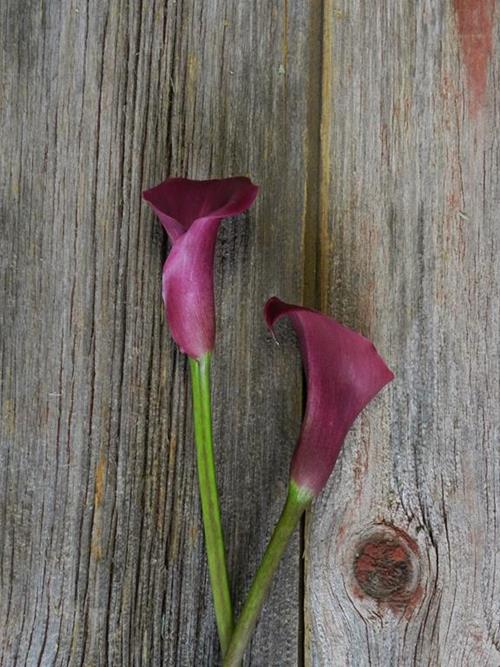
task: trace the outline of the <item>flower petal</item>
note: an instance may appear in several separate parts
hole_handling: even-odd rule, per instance
[[[238,214],[250,207],[258,193],[258,187],[245,177],[231,177],[233,178],[207,180],[201,181],[182,178],[170,178],[149,190],[143,192],[143,196],[153,209],[173,242],[182,234],[186,232],[195,221],[202,218],[206,219],[230,217]]]
[[[175,242],[163,268],[163,297],[166,308],[166,313],[172,336],[182,351],[192,358],[198,358],[213,349],[215,340],[215,313],[213,283],[213,266],[215,245],[220,219],[206,220],[202,219],[197,221]]]
[[[316,495],[322,490],[332,471],[347,433],[360,412],[368,403],[394,376],[369,340],[332,319],[316,311],[285,303],[273,296],[266,304],[264,311],[265,320],[271,331],[279,318],[289,316],[298,337],[307,380],[307,404],[298,443],[291,464],[290,478],[300,487],[306,488]]]

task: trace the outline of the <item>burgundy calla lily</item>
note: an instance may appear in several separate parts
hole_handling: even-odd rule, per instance
[[[246,177],[231,178],[199,181],[181,178],[170,178],[153,188],[144,192],[143,196],[160,220],[172,243],[172,247],[163,269],[163,298],[166,308],[167,319],[174,339],[182,351],[192,358],[199,358],[213,349],[215,340],[215,313],[213,283],[213,266],[215,245],[219,224],[223,218],[237,215],[251,206],[259,189]]]
[[[271,330],[279,319],[285,316],[289,317],[298,337],[307,380],[307,400],[305,414],[297,446],[292,459],[290,474],[291,479],[298,487],[317,495],[325,485],[332,471],[346,436],[357,416],[369,402],[394,376],[369,340],[321,313],[303,307],[291,305],[273,297],[265,305],[264,314],[267,324]]]

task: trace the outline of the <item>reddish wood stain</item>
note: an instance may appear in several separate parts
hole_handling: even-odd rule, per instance
[[[376,602],[380,614],[389,609],[395,614],[409,619],[420,605],[424,592],[421,584],[418,565],[419,551],[417,544],[406,532],[394,526],[383,523],[388,529],[382,532],[376,530],[357,546],[352,572],[351,589],[356,598],[364,601],[371,600]]]
[[[391,598],[398,598],[405,593],[411,574],[411,564],[409,554],[398,540],[385,537],[372,539],[364,544],[355,562],[354,570],[357,581],[366,594],[377,600],[387,600]]]
[[[463,60],[466,68],[470,97],[470,110],[473,115],[480,109],[483,104],[486,92],[488,63],[492,52],[492,34],[494,7],[495,0],[454,0],[454,4]]]

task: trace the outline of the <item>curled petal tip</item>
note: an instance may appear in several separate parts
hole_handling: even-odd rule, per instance
[[[273,341],[278,347],[280,344],[278,340],[274,329],[274,325],[277,320],[280,316],[279,314],[280,306],[284,303],[277,298],[278,297],[272,296],[266,303],[264,307],[264,318],[267,326],[271,334]]]
[[[264,307],[264,318],[267,326],[273,335],[274,340],[278,342],[275,337],[274,326],[278,320],[296,307],[286,303],[275,296],[269,298]]]
[[[265,304],[263,311],[265,321],[268,328],[272,334],[274,339],[276,340],[274,334],[275,310],[275,304],[281,302],[278,298],[272,295]]]

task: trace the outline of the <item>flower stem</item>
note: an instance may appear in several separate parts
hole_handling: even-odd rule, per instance
[[[223,667],[239,667],[246,648],[256,624],[271,584],[272,578],[277,568],[289,541],[303,513],[311,501],[313,496],[308,490],[299,487],[291,480],[286,502],[283,510],[257,572],[251,587],[246,601],[233,633],[230,644],[223,663]]]
[[[230,641],[234,623],[221,519],[220,506],[217,488],[213,447],[211,399],[211,354],[207,353],[198,359],[189,358],[192,382],[193,409],[198,470],[199,488],[204,528],[206,551],[218,633],[223,656],[226,652]]]

